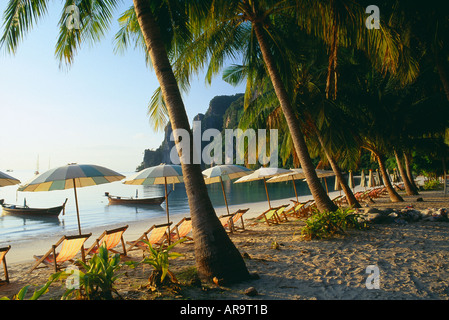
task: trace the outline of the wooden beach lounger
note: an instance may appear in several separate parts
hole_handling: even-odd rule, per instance
[[[186,238],[189,240],[193,241],[193,238],[188,236],[192,229],[192,225],[191,218],[189,217],[185,217],[182,219],[171,229],[170,234],[170,240],[174,242],[184,238]]]
[[[338,196],[333,199],[332,198],[332,202],[338,206],[341,206],[342,203],[345,198],[345,196],[341,195]]]
[[[277,212],[276,210],[276,214],[279,220],[279,222],[285,221],[289,221],[288,220],[285,209],[290,205],[288,204],[283,205],[279,206]]]
[[[105,244],[108,251],[123,254],[125,257],[127,254],[123,237],[123,233],[127,230],[128,226],[127,224],[126,226],[110,230],[107,230],[102,233],[99,238],[96,239],[94,243],[90,248],[86,249],[86,255],[90,254],[94,254],[98,253],[98,250],[101,245]],[[123,250],[121,253],[113,249],[121,243]]]
[[[142,234],[143,235],[134,241],[126,241],[130,245],[127,250],[128,251],[140,249],[145,250],[149,247],[144,241],[148,242],[152,245],[162,245],[164,241],[168,240],[169,231],[170,225],[171,227],[172,222],[164,224],[158,225],[154,225]]]
[[[6,257],[5,257],[9,250],[10,250],[11,246],[6,247],[0,248],[0,262],[4,263],[3,264],[5,280],[1,280],[0,278],[0,285],[4,284],[9,283],[9,276],[7,268],[6,259]]]
[[[240,209],[233,213],[232,220],[233,227],[234,231],[241,230],[245,230],[243,215],[250,209],[248,208],[244,209]],[[237,225],[240,224],[240,226]]]
[[[271,208],[262,213],[262,214],[255,219],[259,221],[260,222],[265,222],[269,225],[282,223],[281,222],[281,220],[277,213],[280,209],[283,213],[283,211],[287,205],[281,205],[283,206],[273,207]]]
[[[275,208],[271,208],[262,213],[261,215],[256,218],[256,220],[260,222],[264,222],[264,221],[269,225],[273,224],[277,224],[279,223],[277,218],[276,215],[276,210],[278,209],[276,206]]]
[[[227,232],[232,233],[233,231],[233,223],[232,218],[233,214],[227,214],[225,215],[221,215],[219,218],[220,221],[222,225]]]
[[[308,200],[304,202],[298,202],[294,200],[290,200],[293,202],[293,207],[286,211],[285,213],[288,215],[292,216],[292,215],[298,218],[306,216],[309,210],[310,206],[313,201],[314,200]]]
[[[56,273],[60,269],[63,263],[67,261],[73,262],[74,257],[80,252],[84,243],[91,235],[91,232],[90,234],[71,236],[63,236],[56,244],[52,245],[52,249],[49,250],[45,255],[41,256],[33,256],[37,261],[30,270],[30,272],[39,267],[40,264],[44,264],[44,266],[53,266]],[[61,245],[60,253],[56,254],[56,248]]]
[[[240,209],[233,213],[220,216],[219,219],[226,231],[231,233],[236,231],[239,230],[245,230],[243,218],[243,215],[250,209],[248,208],[246,209]],[[240,224],[240,226],[237,225]]]

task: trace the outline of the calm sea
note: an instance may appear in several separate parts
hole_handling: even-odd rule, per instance
[[[27,206],[41,208],[59,206],[67,199],[65,215],[60,214],[58,218],[25,218],[2,214],[0,218],[0,244],[11,241],[24,240],[54,233],[78,231],[73,189],[47,192],[17,192],[17,186],[0,187],[0,199],[4,199],[5,203],[21,205],[26,201]],[[107,226],[116,224],[127,223],[155,218],[165,217],[165,202],[160,205],[143,206],[117,205],[109,205],[105,192],[124,197],[135,196],[137,191],[139,197],[147,197],[164,196],[164,186],[137,186],[125,185],[121,181],[102,185],[79,188],[77,190],[81,224],[82,228]],[[224,183],[229,206],[267,200],[263,180],[237,184],[228,181]],[[169,196],[169,206],[170,214],[189,213],[188,201],[184,184],[169,185],[168,190],[173,190]],[[275,183],[268,184],[268,190],[271,200],[294,198],[294,189],[291,181],[287,182]],[[225,206],[220,183],[207,185],[212,204],[216,207],[221,207]],[[33,176],[33,171],[16,171],[8,173],[26,184]],[[298,180],[296,184],[299,196],[311,195],[306,182]],[[329,177],[327,181],[329,191],[333,191],[334,177]],[[121,173],[126,176],[130,176],[133,172]]]

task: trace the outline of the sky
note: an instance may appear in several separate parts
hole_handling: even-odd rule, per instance
[[[38,167],[40,172],[70,163],[80,163],[101,165],[120,172],[131,172],[141,163],[145,149],[158,148],[163,139],[163,132],[155,132],[149,122],[147,111],[148,102],[159,84],[153,71],[146,66],[143,51],[130,49],[123,54],[114,53],[114,36],[118,29],[117,17],[133,3],[127,0],[115,15],[113,25],[101,42],[91,45],[86,43],[78,52],[71,68],[61,68],[54,53],[58,34],[58,23],[62,10],[61,2],[51,0],[48,13],[28,34],[20,44],[15,55],[7,53],[3,47],[0,52],[0,171],[13,170],[34,170]],[[184,102],[190,122],[197,113],[205,113],[212,98],[218,95],[232,95],[245,92],[244,84],[234,87],[224,82],[217,76],[210,85],[206,84],[203,76],[193,79],[190,91],[184,95]],[[0,1],[1,26],[0,33],[3,34],[3,16],[8,0]]]

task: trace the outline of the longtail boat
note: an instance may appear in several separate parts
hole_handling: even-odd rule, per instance
[[[15,215],[25,216],[42,217],[58,217],[61,211],[65,211],[65,207],[67,200],[67,198],[64,203],[60,206],[47,208],[31,208],[26,205],[22,206],[21,205],[17,205],[1,203],[4,212],[8,214]]]
[[[105,196],[107,196],[109,201],[109,204],[129,204],[150,205],[159,205],[163,202],[165,201],[165,196],[160,197],[146,198],[137,198],[129,197],[113,196],[111,195],[107,192],[105,192]]]

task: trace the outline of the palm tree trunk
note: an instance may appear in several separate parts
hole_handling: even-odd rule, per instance
[[[348,185],[346,180],[343,175],[339,167],[332,156],[329,153],[325,147],[321,135],[318,131],[319,130],[315,130],[316,133],[319,141],[331,166],[333,171],[335,174],[346,196],[349,205],[354,208],[361,208],[361,206],[355,197],[351,189]]]
[[[181,163],[184,180],[191,214],[196,264],[199,273],[203,278],[211,280],[214,276],[228,283],[249,279],[249,274],[242,256],[227,235],[218,218],[211,203],[199,164],[189,164]],[[157,78],[160,84],[173,130],[180,129],[187,130],[192,135],[188,119],[178,86],[166,51],[159,27],[155,21],[149,1],[143,0],[133,0],[138,21],[148,49]],[[194,143],[191,138],[190,144]]]
[[[394,202],[402,202],[404,201],[402,197],[395,191],[388,177],[383,157],[381,154],[375,152],[378,161],[380,172],[382,173],[382,177],[384,182],[384,184],[387,190],[391,201]]]
[[[397,164],[402,178],[404,183],[404,185],[407,195],[417,195],[418,193],[416,192],[411,184],[405,169],[399,156],[396,150],[394,150],[394,152]]]
[[[307,183],[319,210],[322,211],[336,211],[338,208],[331,200],[325,191],[319,180],[309,154],[299,122],[293,109],[290,100],[275,63],[262,30],[262,26],[260,22],[253,22],[253,26],[262,54],[267,69],[285,118],[302,168],[306,177]]]
[[[412,186],[417,193],[418,194],[419,194],[418,190],[419,190],[414,180],[414,177],[411,168],[411,154],[405,151],[404,150],[403,154],[405,162],[405,166],[407,174],[407,175]]]
[[[332,42],[330,47],[330,51],[328,65],[328,70],[326,84],[326,98],[329,99],[336,100],[337,96],[337,73],[338,51],[338,34],[337,23],[335,20],[332,30]]]

